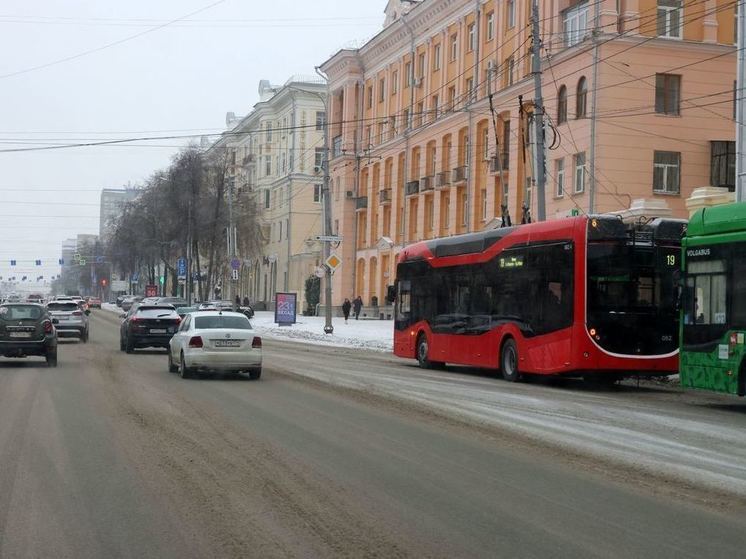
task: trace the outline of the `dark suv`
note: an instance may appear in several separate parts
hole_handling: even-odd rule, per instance
[[[123,318],[120,330],[120,350],[132,353],[135,348],[157,347],[168,348],[170,340],[179,327],[181,319],[172,305],[151,305],[135,304]]]
[[[0,355],[7,357],[22,358],[29,356],[37,356],[44,357],[49,367],[57,367],[57,335],[53,324],[53,320],[42,305],[23,303],[10,303],[0,305]]]

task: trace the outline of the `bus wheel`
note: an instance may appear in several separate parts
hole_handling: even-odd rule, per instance
[[[521,375],[518,369],[518,352],[515,342],[511,337],[502,345],[501,358],[501,371],[504,379],[511,382],[516,382],[521,380]]]
[[[428,353],[429,349],[427,337],[424,333],[418,337],[416,349],[416,356],[420,367],[424,369],[429,369],[433,367],[433,363],[428,359]]]

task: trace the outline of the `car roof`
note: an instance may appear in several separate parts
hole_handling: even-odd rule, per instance
[[[0,306],[28,306],[39,307],[43,309],[45,308],[44,305],[38,304],[39,303],[27,302],[22,302],[18,301],[20,302],[9,302],[1,303]]]
[[[153,304],[141,304],[136,307],[137,310],[175,310],[175,306],[168,304],[160,304],[157,303]]]
[[[225,316],[240,317],[248,319],[243,313],[230,311],[209,310],[205,309],[198,312],[190,313],[200,317],[205,316]]]

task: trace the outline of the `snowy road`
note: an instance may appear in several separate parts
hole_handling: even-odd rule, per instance
[[[622,464],[627,470],[625,478],[639,474],[643,478],[659,477],[726,494],[746,497],[746,401],[702,393],[692,393],[666,387],[624,385],[613,389],[591,389],[578,380],[552,383],[509,383],[496,378],[488,372],[456,368],[445,371],[425,371],[417,368],[414,361],[402,360],[384,353],[292,343],[276,339],[265,345],[266,366],[336,385],[382,396],[479,424],[488,428],[518,434],[569,453],[600,460],[600,467]]]

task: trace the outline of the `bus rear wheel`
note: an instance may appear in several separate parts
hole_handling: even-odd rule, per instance
[[[517,382],[521,379],[521,375],[518,369],[518,353],[515,341],[511,337],[502,345],[501,358],[501,372],[504,379],[511,382]]]

